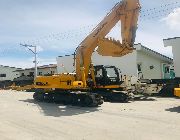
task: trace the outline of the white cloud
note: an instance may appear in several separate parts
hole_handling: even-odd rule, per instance
[[[166,22],[166,24],[171,28],[169,29],[176,30],[180,30],[180,8],[176,8],[178,9],[174,9],[172,13],[170,13],[167,17],[162,20]]]

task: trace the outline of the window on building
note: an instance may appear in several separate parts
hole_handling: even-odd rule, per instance
[[[137,64],[138,73],[138,77],[139,79],[143,79],[142,66],[142,64]]]
[[[51,70],[51,74],[54,74],[56,72],[52,71]]]
[[[165,73],[170,73],[170,67],[168,66],[166,67],[165,68]]]
[[[137,64],[138,72],[141,72],[142,70],[142,64]]]
[[[0,74],[0,77],[6,77],[6,74]]]
[[[29,74],[30,76],[34,76],[34,72],[30,72]]]
[[[42,72],[39,72],[39,75],[42,75]]]
[[[25,76],[24,72],[23,74],[22,72],[21,76]]]

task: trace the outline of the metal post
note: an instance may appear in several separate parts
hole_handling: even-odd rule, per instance
[[[34,61],[35,65],[35,71],[34,80],[37,76],[37,46],[35,46],[35,63]]]
[[[37,46],[30,45],[24,44],[20,44],[20,45],[25,47],[29,49],[28,50],[30,50],[35,56],[35,61],[34,59],[35,66],[34,77],[34,81],[37,76]],[[29,48],[32,48],[33,46],[34,50],[34,51],[31,49]]]

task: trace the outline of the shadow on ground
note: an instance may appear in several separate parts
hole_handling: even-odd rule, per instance
[[[161,99],[169,99],[167,98],[174,99],[180,99],[179,97],[174,97],[176,96],[172,97],[173,96],[169,97],[157,96],[151,96],[153,97]]]
[[[135,97],[133,101],[155,101],[157,100],[153,98],[148,96],[138,96],[140,97],[136,96]]]
[[[176,107],[174,107],[172,108],[166,109],[166,111],[173,112],[180,113],[180,106]]]
[[[25,100],[18,100],[20,101],[32,104],[37,105],[45,116],[52,116],[57,117],[66,116],[70,116],[82,114],[98,111],[100,110],[97,106],[96,108],[94,107],[81,107],[73,106],[69,106],[58,104],[52,103],[38,102],[33,99],[27,99]]]

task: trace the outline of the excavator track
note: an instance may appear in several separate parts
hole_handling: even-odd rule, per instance
[[[49,92],[48,93],[41,90],[42,91],[36,91],[33,96],[34,100],[41,102],[56,103],[60,104],[69,105],[85,107],[97,107],[103,103],[103,101],[102,96],[99,95],[94,93],[84,92],[71,92],[63,91],[65,92],[59,91],[57,92],[53,91]]]
[[[104,101],[107,102],[112,102],[127,103],[131,98],[129,94],[128,96],[128,93],[124,91],[119,91],[114,90],[110,91],[103,91],[105,92],[101,91],[97,93],[102,96]]]

